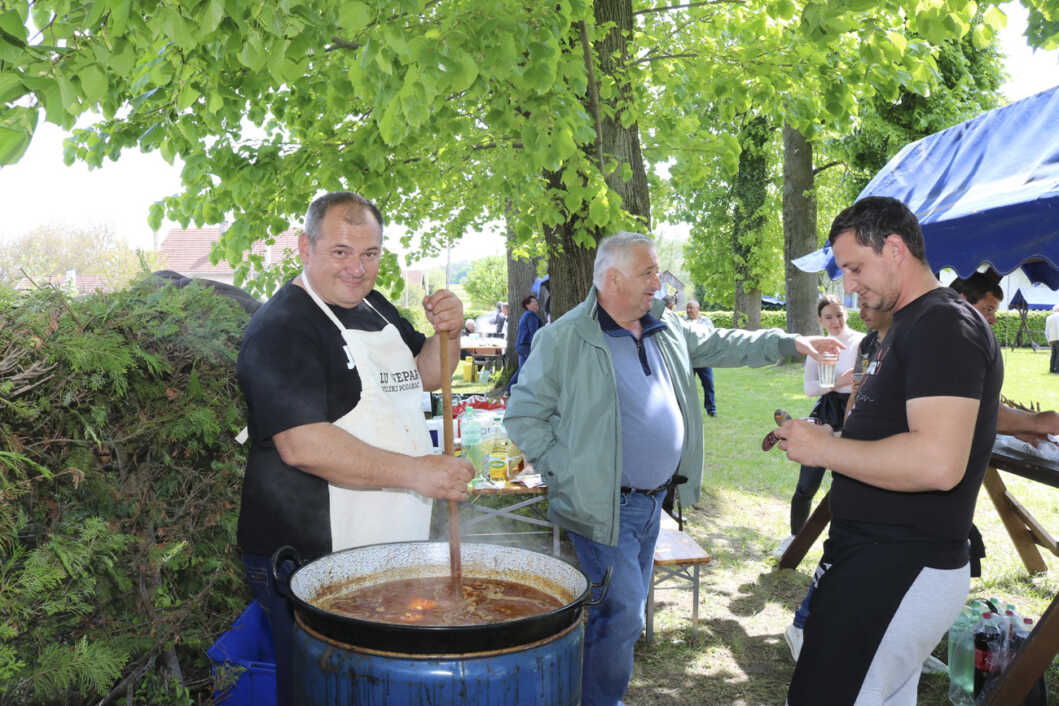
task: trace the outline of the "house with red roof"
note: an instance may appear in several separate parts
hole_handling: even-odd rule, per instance
[[[210,262],[210,251],[223,232],[223,227],[215,226],[203,228],[183,229],[171,229],[159,248],[159,268],[172,270],[190,278],[200,278],[233,284],[234,270],[224,259],[215,265]],[[290,229],[275,237],[270,246],[263,239],[253,243],[251,253],[263,256],[266,265],[280,262],[287,258],[297,257],[299,229]]]

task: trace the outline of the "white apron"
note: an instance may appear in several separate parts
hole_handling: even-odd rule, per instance
[[[316,294],[303,270],[301,281],[313,301],[340,330],[350,370],[358,369],[362,388],[358,405],[333,423],[366,444],[389,451],[414,456],[428,455],[432,446],[421,405],[422,385],[415,361],[397,329],[365,300],[364,304],[382,318],[386,326],[380,331],[360,331],[346,328],[334,313]],[[433,501],[409,490],[354,490],[329,483],[332,551],[375,543],[422,540],[428,539]]]

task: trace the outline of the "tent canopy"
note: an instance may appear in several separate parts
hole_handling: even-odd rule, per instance
[[[962,278],[971,275],[981,263],[988,263],[1004,275],[1028,261],[1044,261],[1054,270],[1059,264],[1059,86],[1006,106],[993,110],[904,147],[872,180],[859,196],[891,196],[904,202],[919,218],[926,242],[927,258],[933,268],[952,267]]]
[[[1044,282],[1054,289],[1059,288],[1059,86],[993,111],[906,145],[870,182],[858,197],[891,196],[904,202],[919,218],[925,237],[927,258],[935,272],[947,266],[967,278],[984,262],[1005,275],[1022,265],[1032,282]]]
[[[1053,303],[1050,301],[1040,300],[1036,298],[1035,293],[1031,291],[1028,296],[1023,294],[1022,288],[1016,290],[1009,304],[1010,308],[1015,309],[1026,308],[1030,310],[1053,310]]]

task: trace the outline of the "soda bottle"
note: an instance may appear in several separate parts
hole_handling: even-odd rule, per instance
[[[979,612],[971,607],[965,607],[948,633],[948,660],[950,683],[948,695],[950,702],[957,706],[970,706],[974,704],[973,691],[974,656],[974,631],[979,619]]]
[[[982,614],[981,618],[974,632],[974,667],[973,694],[976,700],[982,693],[986,685],[995,674],[996,667],[1002,648],[1003,636],[1000,629],[998,616],[990,611]]]

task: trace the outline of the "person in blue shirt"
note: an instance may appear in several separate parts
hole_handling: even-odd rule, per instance
[[[519,320],[516,344],[516,351],[518,358],[518,368],[510,380],[508,389],[517,382],[518,374],[529,355],[533,336],[542,325],[539,315],[539,303],[536,297],[531,294],[523,298],[521,303],[524,311]]]

